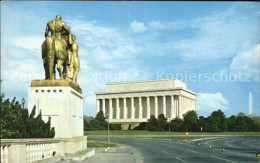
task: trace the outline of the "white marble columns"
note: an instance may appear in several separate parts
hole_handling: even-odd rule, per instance
[[[123,115],[124,119],[127,119],[127,109],[128,111],[126,103],[126,98],[124,98],[123,101]]]
[[[119,102],[119,98],[117,98],[116,101],[116,119],[119,119],[120,117],[120,111]]]
[[[142,97],[139,97],[139,114],[138,118],[142,119],[143,108],[142,105]]]
[[[105,117],[106,115],[105,102],[105,99],[102,99],[102,110],[104,114]]]
[[[166,96],[163,96],[163,113],[165,116],[166,118]]]
[[[158,118],[158,97],[156,96],[154,97],[155,103],[154,101],[155,105],[155,117]]]
[[[112,101],[112,99],[109,99],[109,119],[112,119],[113,115]]]
[[[151,113],[150,108],[150,97],[148,95],[147,100],[147,107],[146,105],[147,109],[147,114],[146,118],[149,119],[150,117],[150,111]]]
[[[131,101],[131,119],[134,119],[135,117],[135,109],[134,102],[134,98],[132,96]]]
[[[175,106],[174,101],[174,97],[172,94],[171,99],[171,103],[170,116],[171,119],[174,118],[174,114]]]
[[[159,114],[163,113],[166,118],[173,119],[177,117],[182,118],[182,114],[186,113],[189,110],[195,110],[195,99],[194,99],[179,95],[166,95],[159,98],[157,96],[125,97],[121,98],[97,99],[96,103],[97,105],[97,111],[98,113],[101,109],[106,117],[109,113],[109,119],[113,120],[118,120],[137,119],[141,120],[145,119],[149,119],[152,114],[157,118]]]

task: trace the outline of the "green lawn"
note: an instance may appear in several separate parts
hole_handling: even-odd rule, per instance
[[[179,135],[181,136],[169,137],[164,137],[166,136],[162,137],[151,137],[149,138],[155,139],[157,139],[169,141],[169,140],[172,141],[190,141],[198,139],[205,139],[216,138],[220,138],[222,137],[214,136],[183,136]],[[148,137],[144,138],[146,139],[150,137]]]
[[[109,135],[137,135],[141,136],[154,135],[172,135],[170,136],[179,135],[185,135],[185,132],[159,132],[145,131],[129,130],[125,131],[119,130],[121,131],[111,131],[110,130]],[[259,135],[260,137],[260,132],[215,132],[217,133],[211,132],[189,132],[189,135]],[[85,131],[84,134],[87,135],[107,135],[107,131]]]
[[[88,140],[88,144],[87,142],[88,148],[108,148],[106,147],[113,148],[119,148],[126,147],[126,145],[119,144],[115,143],[100,141],[96,141]]]

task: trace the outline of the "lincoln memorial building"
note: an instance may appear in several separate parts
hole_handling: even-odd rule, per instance
[[[196,93],[191,91],[187,89],[187,84],[179,80],[175,79],[164,79],[162,80],[151,80],[130,82],[126,82],[110,83],[106,84],[106,92],[100,92],[96,93],[97,111],[98,113],[101,109],[105,116],[109,118],[109,123],[115,123],[122,124],[122,129],[128,129],[129,125],[133,128],[142,122],[146,122],[150,117],[151,115],[155,115],[156,119],[160,114],[164,114],[167,119],[173,119],[177,117],[182,118],[183,114],[190,110],[195,110],[196,102]]]

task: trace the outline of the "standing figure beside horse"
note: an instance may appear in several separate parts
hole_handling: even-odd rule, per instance
[[[79,64],[78,53],[78,46],[76,42],[75,43],[76,36],[72,34],[70,35],[69,36],[69,43],[70,47],[68,53],[68,61],[66,70],[66,79],[73,82],[75,85],[77,82],[77,77],[79,69],[80,63]]]
[[[45,79],[55,79],[55,67],[57,64],[57,69],[59,73],[60,79],[67,79],[76,83],[77,74],[79,69],[78,52],[78,47],[76,43],[75,42],[75,36],[70,34],[70,27],[66,25],[66,23],[62,21],[61,15],[57,15],[55,19],[47,23],[46,28],[45,34],[45,38],[46,38],[42,45],[42,55],[43,63],[45,71]],[[49,37],[49,33],[50,31],[51,35]],[[72,57],[71,61],[68,59]],[[68,73],[68,68],[70,68],[69,71]],[[71,71],[72,73],[74,75],[71,75]],[[73,66],[73,70],[71,69]],[[69,65],[72,64],[74,65]]]

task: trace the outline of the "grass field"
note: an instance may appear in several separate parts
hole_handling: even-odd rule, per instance
[[[109,148],[107,147],[112,148],[122,148],[127,147],[126,145],[114,143],[108,142],[110,143],[103,141],[98,141],[88,140],[88,148]],[[195,136],[191,137],[187,136],[169,137],[161,136],[163,137],[149,137],[149,136],[145,138],[144,139],[158,139],[168,141],[191,141],[197,139],[203,139],[208,138],[210,137],[200,136]],[[143,139],[144,138],[137,138],[139,139]],[[209,138],[213,138],[212,136]]]
[[[88,140],[88,148],[108,148],[106,147],[113,148],[119,148],[126,147],[125,145],[113,143],[110,142],[110,143],[102,141],[96,141]]]
[[[163,140],[163,139],[167,140],[176,141],[190,141],[198,139],[204,139],[217,138],[221,138],[217,136],[209,136],[211,137],[207,136],[191,136],[193,137],[187,136],[178,136],[176,137],[151,137],[151,139],[159,139]]]
[[[154,135],[172,135],[170,136],[179,135],[184,135],[187,133],[185,132],[160,132],[144,131],[130,130],[124,131],[122,130],[118,131],[120,130],[116,131],[109,131],[109,135],[137,135],[141,136]],[[189,132],[189,135],[259,135],[260,137],[260,132]],[[84,134],[87,135],[107,135],[107,131],[85,131]]]

